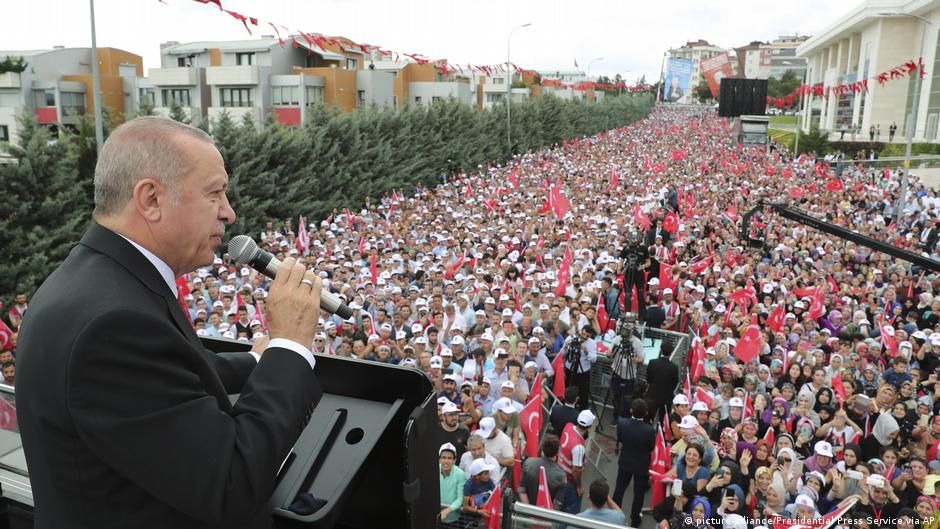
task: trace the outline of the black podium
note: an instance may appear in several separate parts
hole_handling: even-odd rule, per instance
[[[301,436],[280,470],[272,499],[275,528],[369,528],[384,527],[420,529],[436,527],[440,510],[438,461],[437,408],[430,380],[419,370],[318,354],[316,372],[324,393]],[[299,515],[287,509],[301,493],[307,493],[327,503],[313,514]],[[248,345],[240,342],[202,338],[205,346],[214,351],[248,350]]]

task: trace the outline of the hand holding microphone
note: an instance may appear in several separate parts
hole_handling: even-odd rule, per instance
[[[275,279],[282,264],[274,255],[259,248],[253,239],[245,235],[239,235],[229,240],[228,251],[232,259],[237,262],[251,267],[270,278]],[[318,292],[320,308],[345,319],[352,317],[352,310],[337,297],[330,292],[317,288]],[[298,263],[297,266],[304,267]],[[291,257],[290,262],[294,262]]]
[[[270,289],[267,305],[268,328],[271,338],[285,338],[308,347],[312,344],[320,314],[320,298],[322,291],[322,280],[312,271],[307,271],[305,267],[293,258],[287,258],[279,268]]]

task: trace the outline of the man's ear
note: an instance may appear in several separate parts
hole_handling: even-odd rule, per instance
[[[161,208],[165,190],[164,186],[152,178],[144,178],[135,185],[132,194],[132,199],[135,209],[143,218],[149,222],[156,222],[160,220],[162,215]]]

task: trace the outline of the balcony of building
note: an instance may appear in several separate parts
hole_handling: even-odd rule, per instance
[[[152,68],[148,70],[148,81],[155,86],[195,86],[199,84],[200,77],[198,68],[194,67],[178,67],[174,68]]]
[[[260,81],[260,67],[256,65],[242,65],[240,66],[211,66],[206,69],[206,82],[210,85],[258,85]]]

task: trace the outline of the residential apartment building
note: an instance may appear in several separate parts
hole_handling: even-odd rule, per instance
[[[782,36],[769,43],[758,41],[753,41],[747,45],[735,49],[739,70],[746,78],[761,79],[766,79],[770,77],[780,78],[788,71],[793,71],[799,78],[803,77],[806,66],[805,58],[797,57],[796,52],[799,45],[807,40],[809,36]]]
[[[369,57],[368,69],[376,71],[386,72],[393,76],[393,104],[396,109],[400,109],[407,105],[419,105],[430,104],[436,101],[452,98],[467,104],[472,104],[471,85],[470,75],[448,69],[446,73],[439,67],[431,63],[419,64],[412,61],[393,60],[392,56],[375,50]]]
[[[40,124],[56,129],[63,126],[74,127],[83,114],[95,112],[91,74],[91,49],[56,47],[52,49],[19,51],[0,51],[0,58],[22,57],[27,65],[22,73],[8,72],[0,75],[0,141],[15,141],[18,133],[18,117],[24,114],[33,115]],[[102,104],[119,117],[136,108],[137,79],[143,72],[143,62],[140,56],[114,48],[98,48],[97,56],[100,72]]]
[[[886,140],[888,127],[894,122],[897,126],[897,140],[903,142],[908,121],[914,104],[918,107],[913,140],[935,142],[940,138],[940,62],[938,31],[940,24],[940,0],[927,0],[912,2],[905,0],[867,0],[800,45],[796,54],[807,61],[807,82],[811,85],[835,86],[868,79],[868,91],[828,97],[806,96],[801,107],[800,126],[805,130],[817,125],[822,130],[836,131],[843,127],[859,126],[865,133],[873,126],[880,127],[882,140]],[[872,77],[922,55],[926,70],[919,97],[915,102],[915,76],[905,76],[880,85]]]
[[[158,113],[167,114],[173,102],[183,107],[193,121],[216,120],[223,112],[238,120],[248,118],[259,124],[270,114],[280,123],[290,125],[302,123],[308,106],[322,102],[348,111],[358,106],[373,104],[393,105],[392,88],[393,77],[384,72],[363,69],[363,52],[346,39],[338,38],[336,43],[319,45],[297,37],[288,46],[282,46],[274,36],[264,36],[259,39],[234,41],[179,43],[171,42],[161,45],[161,67],[149,69],[147,78],[141,82],[141,98],[149,98]]]

